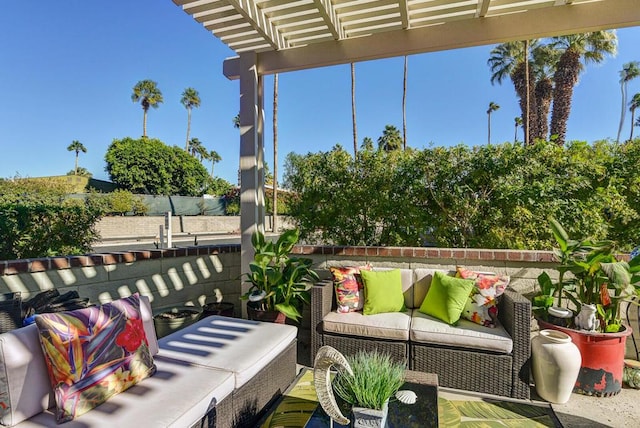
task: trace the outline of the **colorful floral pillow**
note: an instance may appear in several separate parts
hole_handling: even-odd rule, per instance
[[[56,402],[56,419],[58,423],[70,421],[155,373],[155,368],[144,331],[140,310],[140,300],[137,294],[100,306],[65,312],[36,315],[36,324],[40,334],[39,336]]]
[[[362,270],[371,271],[371,265],[356,267],[331,267],[330,271],[332,275],[337,303],[337,313],[345,313],[362,310],[364,303],[363,291],[364,287],[360,272]]]
[[[510,281],[509,276],[478,272],[459,267],[456,270],[456,276],[460,278],[475,280],[475,285],[466,303],[463,311],[461,317],[477,324],[492,328],[496,326],[498,313],[497,302],[498,297],[503,294]]]

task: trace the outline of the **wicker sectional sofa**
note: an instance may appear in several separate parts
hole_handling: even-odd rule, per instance
[[[311,350],[313,356],[322,345],[329,345],[348,355],[360,350],[375,349],[388,353],[396,360],[404,362],[409,369],[418,371],[436,373],[441,386],[524,399],[528,399],[530,395],[529,374],[531,306],[528,300],[509,287],[500,298],[498,308],[499,327],[493,328],[483,327],[462,319],[455,327],[423,314],[417,310],[427,294],[435,269],[401,269],[402,281],[406,311],[363,316],[362,312],[337,313],[333,282],[329,280],[318,283],[311,288]]]
[[[148,301],[140,307],[145,330],[156,369],[155,374],[75,419],[64,423],[63,427],[80,428],[112,426],[116,427],[169,427],[182,428],[207,426],[220,428],[233,427],[252,427],[263,409],[289,386],[296,374],[296,342],[297,327],[216,316],[207,317],[188,327],[157,340]],[[53,395],[35,325],[31,325],[0,335],[0,382],[3,387],[1,397],[0,425],[32,428],[53,427],[58,426],[53,413]]]

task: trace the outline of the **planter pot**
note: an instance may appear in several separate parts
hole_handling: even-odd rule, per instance
[[[174,307],[161,310],[154,315],[154,324],[157,337],[161,338],[190,325],[196,322],[200,318],[201,310],[198,308],[191,306],[181,306],[179,307]]]
[[[217,303],[204,304],[202,312],[201,319],[209,316],[216,315],[230,317],[234,317],[234,304],[226,302],[221,302]]]
[[[579,349],[572,341],[570,336],[558,330],[547,329],[540,331],[539,335],[533,338],[531,342],[533,375],[537,393],[544,399],[552,403],[563,404],[569,400],[581,367],[581,355]]]
[[[284,324],[286,323],[286,316],[282,313],[278,311],[271,311],[259,309],[247,303],[247,312],[249,320],[268,322]]]
[[[352,409],[353,419],[353,428],[363,428],[384,427],[386,422],[388,411],[388,399],[384,404],[382,410],[378,410],[354,406]]]
[[[538,319],[540,329],[551,329],[558,330],[569,335],[580,351],[582,359],[580,371],[574,387],[574,392],[601,397],[617,395],[621,390],[622,386],[626,338],[631,334],[631,327],[625,326],[623,331],[616,333],[603,333],[580,331],[557,326]]]

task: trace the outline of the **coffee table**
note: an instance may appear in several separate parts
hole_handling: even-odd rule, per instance
[[[390,400],[386,428],[418,428],[438,427],[438,378],[436,374],[426,373],[407,370],[405,374],[406,381],[400,390],[411,390],[417,394],[417,402],[412,405],[404,404],[394,399]],[[304,418],[307,423],[300,423],[300,428],[324,428],[332,426],[337,428],[346,427],[335,423],[331,424],[330,419],[317,402],[310,403],[307,401],[311,414],[310,419]],[[350,406],[336,397],[343,414],[349,417]],[[275,404],[270,411],[274,411],[279,405]],[[295,380],[292,386],[297,383]],[[298,402],[298,406],[302,405]]]

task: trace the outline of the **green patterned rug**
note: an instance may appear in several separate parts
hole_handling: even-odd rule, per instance
[[[452,393],[448,391],[440,391],[438,395],[438,415],[440,428],[452,428],[456,427],[471,428],[513,427],[524,428],[561,427],[557,422],[551,408],[548,404],[497,400]],[[313,371],[304,369],[293,386],[283,396],[269,415],[260,426],[264,428],[301,428],[305,427],[318,407],[318,403],[313,383]],[[314,423],[313,427],[320,425]]]

